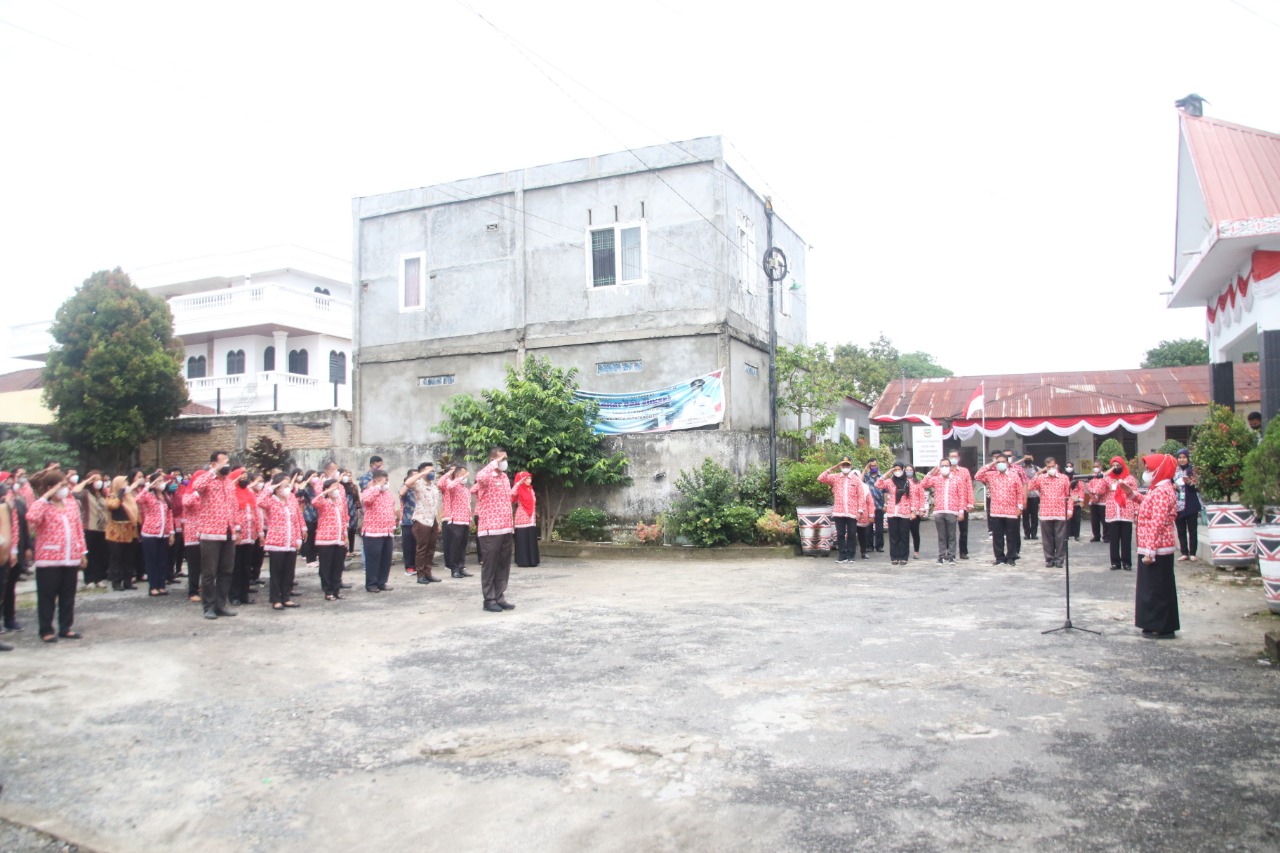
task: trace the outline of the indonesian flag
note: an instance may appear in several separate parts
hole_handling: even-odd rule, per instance
[[[965,419],[972,419],[977,411],[985,411],[984,388],[985,383],[983,381],[974,391],[969,399],[965,409]]]

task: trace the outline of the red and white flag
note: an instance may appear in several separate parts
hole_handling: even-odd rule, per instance
[[[972,419],[977,411],[985,411],[984,387],[986,383],[982,382],[974,391],[967,404],[965,410],[965,419]]]

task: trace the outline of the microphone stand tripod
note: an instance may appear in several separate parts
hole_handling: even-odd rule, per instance
[[[1066,536],[1064,543],[1065,606],[1066,610],[1064,623],[1060,627],[1040,632],[1046,634],[1058,632],[1079,631],[1090,633],[1100,636],[1102,632],[1073,625],[1071,618],[1070,597],[1070,536]],[[1072,498],[1070,488],[1065,500],[1067,512],[1071,512]],[[1071,479],[1073,487],[1076,481],[1076,477],[1072,475]]]

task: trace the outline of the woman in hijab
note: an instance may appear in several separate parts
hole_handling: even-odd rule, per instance
[[[905,466],[899,462],[895,462],[889,477],[880,478],[874,485],[884,494],[884,515],[888,521],[891,565],[905,565],[910,559],[910,523],[915,511],[914,490],[910,480],[905,473]]]
[[[105,533],[108,553],[108,576],[115,591],[136,589],[134,582],[134,565],[132,560],[133,544],[138,537],[138,526],[139,512],[134,491],[146,482],[140,480],[131,487],[126,476],[117,476],[112,481],[105,503],[109,515]]]
[[[1150,639],[1172,639],[1180,628],[1176,586],[1174,573],[1175,523],[1178,514],[1176,489],[1173,480],[1178,467],[1175,458],[1167,454],[1152,454],[1143,458],[1146,470],[1142,479],[1150,486],[1147,495],[1141,495],[1133,485],[1125,483],[1120,487],[1130,501],[1137,504],[1137,549],[1141,559],[1137,576],[1135,603],[1135,625],[1142,630],[1142,637]]]
[[[1105,475],[1091,482],[1090,488],[1098,502],[1105,502],[1105,519],[1107,527],[1107,538],[1110,548],[1110,569],[1115,570],[1132,570],[1132,527],[1136,503],[1128,499],[1129,491],[1136,491],[1137,482],[1129,472],[1125,460],[1118,455],[1111,459],[1109,468]],[[1122,489],[1121,485],[1127,485],[1129,489]]]
[[[1201,508],[1195,471],[1190,462],[1189,453],[1186,448],[1180,448],[1175,455],[1177,469],[1173,476],[1173,482],[1177,497],[1177,514],[1176,525],[1180,554],[1179,561],[1195,560],[1198,550],[1198,521]]]
[[[512,489],[512,496],[516,504],[514,520],[514,545],[516,565],[522,567],[534,567],[539,565],[540,559],[535,518],[536,498],[532,485],[532,478],[530,472],[522,471],[516,475]]]

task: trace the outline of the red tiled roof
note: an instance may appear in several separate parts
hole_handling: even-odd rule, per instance
[[[43,367],[37,367],[4,374],[0,374],[0,393],[5,393],[26,390],[37,389],[43,387],[42,373],[43,375]]]
[[[1044,418],[1157,412],[1169,407],[1204,406],[1211,402],[1208,365],[1186,367],[1126,370],[945,377],[941,378],[894,380],[888,384],[871,413],[871,419],[926,415],[936,420],[961,417],[966,404],[979,384],[984,384],[987,418]],[[1237,403],[1260,401],[1260,372],[1258,363],[1240,363],[1233,368]]]
[[[1200,186],[1213,222],[1235,221],[1280,215],[1280,135],[1205,117],[1196,117],[1183,114],[1181,118],[1183,134],[1188,146]]]
[[[180,410],[179,417],[203,416],[217,414],[214,408],[194,402],[189,402]]]

